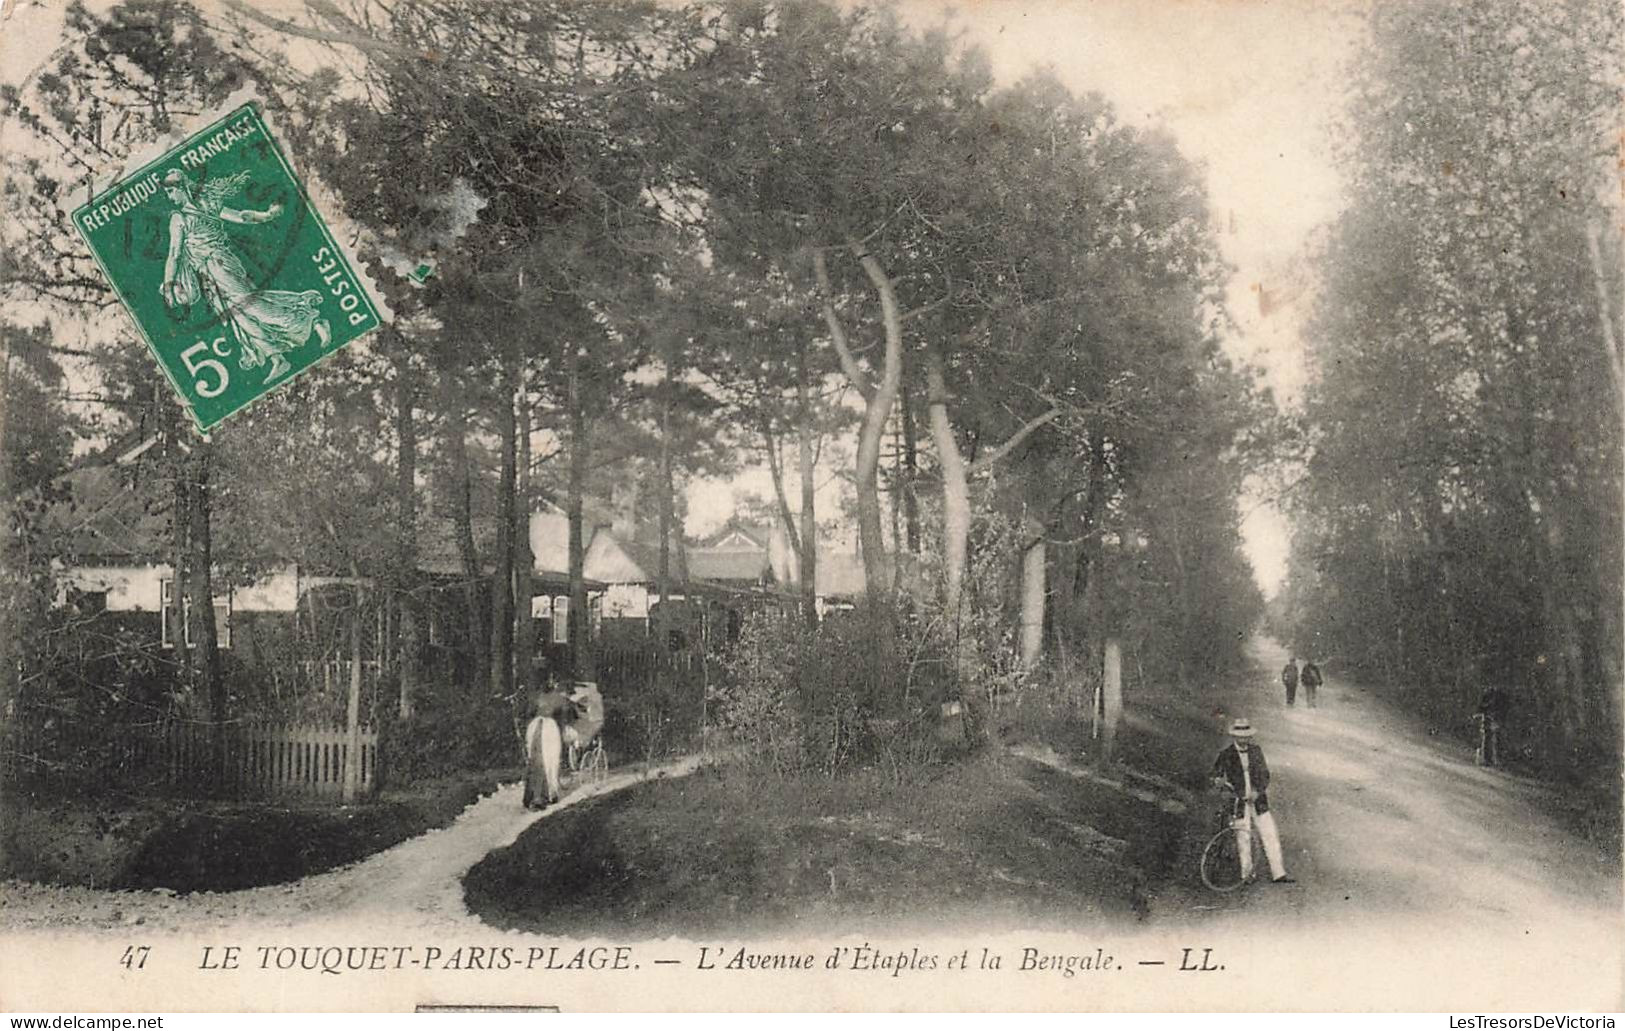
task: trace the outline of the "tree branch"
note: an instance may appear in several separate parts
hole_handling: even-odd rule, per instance
[[[869,377],[858,364],[833,305],[833,290],[828,273],[826,259],[822,250],[815,250],[813,257],[823,315],[844,373],[866,402],[873,397],[874,387]]]
[[[1625,367],[1622,367],[1620,345],[1615,333],[1597,230],[1595,226],[1588,226],[1586,235],[1589,254],[1599,305],[1599,313],[1605,346],[1608,352],[1608,366],[1617,393],[1625,407]]]
[[[987,471],[996,463],[1012,451],[1033,432],[1062,415],[1062,409],[1055,408],[1028,422],[1000,446],[971,463],[967,470],[969,475],[974,476]]]

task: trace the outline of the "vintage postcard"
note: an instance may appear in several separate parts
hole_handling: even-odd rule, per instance
[[[1625,1003],[1621,798],[1625,439],[1625,12],[1614,1],[910,0],[308,0],[0,0],[0,1008],[10,1012],[817,1011],[1539,1012],[1602,1028]]]

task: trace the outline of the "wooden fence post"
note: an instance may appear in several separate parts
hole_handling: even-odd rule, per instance
[[[354,802],[359,792],[361,759],[360,729],[361,667],[361,623],[360,592],[358,588],[355,594],[356,603],[351,624],[351,655],[347,712],[347,733],[344,759],[342,799],[346,803]]]

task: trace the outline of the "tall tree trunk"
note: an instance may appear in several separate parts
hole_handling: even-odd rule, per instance
[[[1622,688],[1621,678],[1625,673],[1625,593],[1618,589],[1625,581],[1625,566],[1616,565],[1613,572],[1599,576],[1603,607],[1602,624],[1605,632],[1602,648],[1602,662],[1607,683],[1602,686],[1604,707],[1616,736],[1620,708],[1625,701],[1618,695]],[[1620,332],[1625,332],[1625,324],[1617,332],[1600,241],[1601,229],[1593,224],[1588,226],[1587,239],[1594,284],[1597,294],[1604,356],[1614,388],[1622,467],[1615,467],[1625,483],[1625,340],[1620,339]],[[1621,290],[1621,322],[1625,323],[1625,290]],[[1625,163],[1625,136],[1620,136],[1621,161]],[[1625,275],[1625,260],[1615,274]],[[1625,564],[1625,549],[1621,549],[1620,560]]]
[[[534,687],[533,678],[535,630],[533,616],[533,580],[534,558],[531,546],[532,494],[531,408],[528,393],[522,385],[517,395],[518,410],[519,478],[516,527],[514,611],[515,615],[515,662],[518,685],[526,699]]]
[[[417,693],[421,652],[416,502],[417,425],[415,420],[413,383],[410,369],[404,355],[398,355],[395,365],[395,415],[397,450],[395,493],[397,525],[397,603],[400,611],[397,635],[398,717],[408,719],[412,716]]]
[[[593,680],[596,675],[593,648],[587,636],[591,626],[586,613],[587,600],[584,575],[584,563],[586,547],[583,504],[591,454],[590,429],[585,408],[586,402],[581,368],[582,356],[577,345],[568,346],[567,375],[567,398],[570,427],[570,458],[566,507],[569,530],[569,584],[570,600],[568,609],[570,669],[576,679]]]
[[[785,482],[783,465],[779,456],[779,442],[773,428],[771,416],[763,412],[760,421],[760,431],[767,460],[777,513],[785,532],[788,545],[799,561],[802,549],[800,533],[789,500]]]
[[[362,662],[363,658],[362,627],[365,611],[359,570],[352,564],[352,576],[355,581],[352,594],[352,607],[349,638],[350,664],[346,712],[346,747],[342,786],[342,800],[347,803],[355,801],[359,793],[361,782],[361,760],[360,717],[362,686]]]
[[[657,593],[661,616],[658,638],[659,646],[664,649],[669,645],[672,620],[668,607],[671,579],[671,562],[670,546],[673,517],[673,489],[671,442],[671,398],[672,376],[669,342],[663,340],[662,372],[660,414],[660,435],[657,473],[659,481],[658,531],[659,535],[657,582]]]
[[[1098,715],[1102,722],[1101,733],[1103,758],[1109,762],[1113,757],[1117,732],[1123,714],[1122,697],[1122,673],[1121,648],[1117,639],[1109,639],[1103,643],[1103,663],[1101,675],[1102,689],[1101,704]]]
[[[455,478],[454,531],[463,569],[463,592],[469,651],[473,660],[473,683],[484,684],[488,676],[488,648],[487,625],[482,617],[480,584],[484,576],[473,535],[472,492],[473,474],[467,446],[469,427],[467,400],[460,384],[450,379],[448,383],[449,400],[448,439]]]
[[[26,573],[19,565],[13,530],[15,523],[11,465],[7,442],[12,402],[10,391],[11,363],[11,331],[5,323],[0,322],[0,342],[4,349],[0,357],[0,742],[9,744],[14,699],[18,698],[20,650],[17,645],[17,636],[23,623],[20,610],[22,587]],[[9,794],[10,786],[0,769],[0,802]]]
[[[920,517],[916,483],[918,475],[918,452],[917,429],[914,422],[912,397],[906,381],[900,385],[900,396],[903,445],[901,483],[907,550],[912,554],[919,554],[921,546]]]
[[[1572,592],[1558,589],[1557,585],[1568,582],[1564,567],[1564,552],[1567,546],[1567,534],[1561,498],[1542,498],[1544,532],[1536,552],[1540,560],[1541,599],[1547,640],[1544,649],[1547,670],[1552,686],[1563,743],[1572,746],[1584,738],[1586,727],[1586,708],[1584,666],[1579,633],[1574,612],[1575,599]]]
[[[817,539],[814,468],[814,428],[806,344],[803,340],[798,347],[797,378],[798,410],[798,467],[801,497],[801,532],[798,540],[800,584],[804,619],[809,628],[815,628],[818,622],[816,581],[817,565],[816,543]]]
[[[1031,536],[1022,558],[1020,659],[1023,668],[1029,670],[1036,668],[1042,655],[1047,594],[1047,552],[1044,526],[1036,520],[1029,520],[1028,531]]]
[[[874,599],[889,596],[892,589],[892,570],[885,550],[878,484],[878,468],[885,426],[900,386],[903,349],[901,314],[893,283],[879,261],[860,244],[854,241],[848,247],[859,260],[881,302],[885,344],[882,372],[864,413],[856,459],[856,491],[858,499],[860,540],[863,556],[867,594]]]
[[[491,583],[491,634],[490,685],[493,696],[506,697],[512,694],[514,678],[513,657],[514,610],[514,553],[516,537],[517,429],[514,409],[516,378],[512,357],[504,359],[497,409],[501,453],[498,501],[498,531]]]
[[[212,561],[212,501],[210,479],[212,468],[212,444],[202,439],[193,442],[191,486],[189,621],[191,625],[201,688],[208,699],[211,724],[212,767],[218,779],[223,770],[226,737],[227,699],[218,646],[218,635],[213,606]]]
[[[1089,452],[1089,481],[1086,487],[1084,511],[1084,537],[1078,554],[1074,583],[1074,596],[1079,598],[1078,626],[1083,635],[1086,669],[1093,671],[1102,668],[1104,638],[1102,564],[1104,549],[1103,521],[1107,491],[1104,436],[1091,432],[1087,437]]]
[[[188,585],[191,554],[191,530],[193,519],[192,481],[193,472],[189,455],[182,447],[186,433],[179,411],[164,404],[161,417],[165,430],[172,484],[170,540],[172,570],[169,609],[164,618],[168,619],[178,681],[183,691],[189,693],[196,687],[191,652],[186,634]]]
[[[892,282],[877,259],[854,240],[847,247],[857,257],[881,301],[885,339],[884,357],[879,382],[873,382],[857,363],[835,309],[833,291],[823,250],[814,251],[814,265],[822,296],[824,317],[844,373],[866,402],[854,467],[859,521],[860,548],[864,565],[866,594],[871,601],[881,601],[891,593],[892,579],[885,548],[878,485],[878,469],[884,429],[901,382],[902,350],[901,315]]]
[[[954,625],[957,639],[971,519],[966,466],[948,416],[948,394],[941,355],[935,346],[927,344],[926,361],[928,420],[942,475],[944,536],[944,607]]]

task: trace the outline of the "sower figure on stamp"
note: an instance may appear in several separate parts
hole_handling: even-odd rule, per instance
[[[178,208],[170,217],[169,248],[160,293],[170,307],[185,307],[201,299],[231,332],[239,348],[239,367],[246,370],[268,363],[267,383],[292,370],[283,354],[304,345],[314,332],[325,347],[332,337],[328,323],[320,317],[322,294],[315,290],[294,291],[259,289],[231,245],[222,223],[253,225],[272,221],[284,210],[278,203],[263,211],[227,208],[223,201],[245,185],[249,174],[242,172],[198,186],[186,173],[172,168],[163,179],[165,192]]]
[[[1277,829],[1268,801],[1267,790],[1270,774],[1262,749],[1253,743],[1254,731],[1247,719],[1238,717],[1231,725],[1232,743],[1220,752],[1213,766],[1213,778],[1223,781],[1235,796],[1232,812],[1243,879],[1250,880],[1253,874],[1252,828],[1256,823],[1274,883],[1295,883],[1295,879],[1287,875]]]
[[[1291,657],[1281,671],[1281,679],[1285,687],[1286,703],[1289,707],[1294,705],[1299,678],[1295,657]]]

